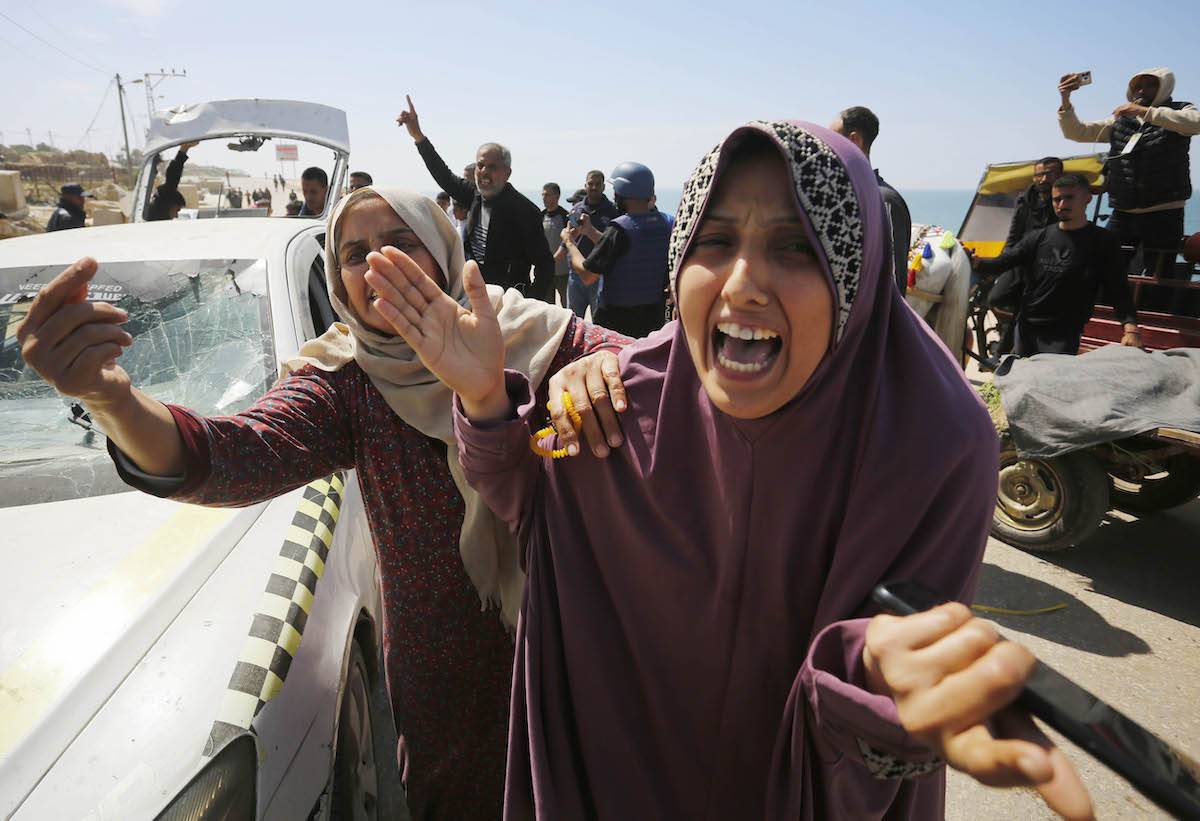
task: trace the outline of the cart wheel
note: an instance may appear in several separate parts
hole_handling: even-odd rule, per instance
[[[1166,510],[1186,503],[1200,496],[1200,458],[1185,454],[1178,454],[1168,458],[1164,472],[1145,477],[1140,482],[1130,481],[1110,474],[1113,506],[1136,513],[1151,513]]]
[[[1083,451],[1047,459],[1021,458],[1006,437],[1001,452],[997,499],[991,530],[993,536],[1018,548],[1038,552],[1058,551],[1083,542],[1097,530],[1109,505],[1109,484],[1107,476],[1094,456]]]

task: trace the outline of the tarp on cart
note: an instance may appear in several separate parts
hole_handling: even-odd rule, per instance
[[[995,379],[1013,442],[1021,456],[1048,458],[1165,427],[1177,428],[1200,433],[1200,349],[1182,348],[1148,353],[1134,348],[1109,345],[1078,356],[1043,354],[1023,359],[1009,358],[996,370]]]

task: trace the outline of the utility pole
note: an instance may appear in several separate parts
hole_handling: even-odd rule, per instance
[[[31,128],[27,128],[26,130],[28,142],[30,148],[35,148],[35,144],[33,140]]]
[[[173,67],[168,72],[160,68],[159,72],[149,72],[144,74],[142,81],[145,85],[148,113],[148,122],[153,120],[155,101],[155,90],[165,79],[176,78],[187,78],[186,69],[177,73]]]
[[[131,188],[134,184],[134,179],[132,159],[129,143],[124,103],[124,92],[119,72],[115,77],[117,87],[125,149],[126,153],[126,164]]]
[[[51,130],[49,131],[48,132],[49,142],[52,148],[55,148],[54,140],[52,130]]]

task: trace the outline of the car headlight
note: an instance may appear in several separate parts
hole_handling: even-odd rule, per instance
[[[254,821],[256,814],[256,782],[257,752],[254,738],[248,733],[233,739],[202,769],[157,817],[156,821]]]

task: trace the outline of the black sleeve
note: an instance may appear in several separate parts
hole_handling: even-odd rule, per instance
[[[629,240],[627,234],[619,225],[610,224],[585,260],[585,267],[589,272],[600,275],[605,275],[611,272],[617,261],[629,250]]]
[[[164,172],[165,179],[164,183],[156,189],[147,206],[147,219],[151,221],[165,221],[170,219],[171,202],[173,195],[178,189],[184,166],[188,158],[186,153],[179,151]]]
[[[47,232],[51,232],[59,230],[61,227],[61,209],[56,208],[52,213],[45,230]]]
[[[555,265],[542,229],[540,211],[530,203],[526,213],[520,220],[519,234],[524,253],[531,262],[534,270],[531,295],[553,304]]]
[[[1018,202],[1011,221],[1009,231],[1005,243],[1005,248],[1009,248],[1013,246],[1023,237],[1026,232],[1026,227],[1028,220],[1028,208],[1025,200],[1021,198]]]
[[[1044,231],[1034,231],[1026,234],[1013,246],[1005,248],[1001,254],[994,258],[986,260],[978,260],[975,265],[975,270],[979,273],[985,275],[997,274],[1010,269],[1014,269],[1031,263],[1035,260],[1037,249]]]
[[[476,190],[465,178],[460,177],[450,170],[427,137],[416,144],[418,151],[424,162],[429,172],[441,189],[447,192],[453,200],[463,203],[469,203],[473,200]]]
[[[1136,324],[1138,320],[1129,285],[1124,255],[1120,253],[1119,242],[1112,233],[1103,229],[1097,229],[1095,233],[1101,242],[1094,257],[1103,268],[1099,273],[1102,291],[1105,299],[1113,308],[1116,316],[1123,324],[1130,323]]]
[[[165,172],[165,181],[162,187],[162,191],[167,194],[178,189],[182,175],[184,166],[188,158],[185,152],[179,151],[168,166]]]
[[[887,209],[892,231],[892,246],[895,268],[895,279],[902,295],[907,291],[907,264],[911,241],[911,219],[906,204],[897,192],[894,196],[885,196],[885,205]]]

